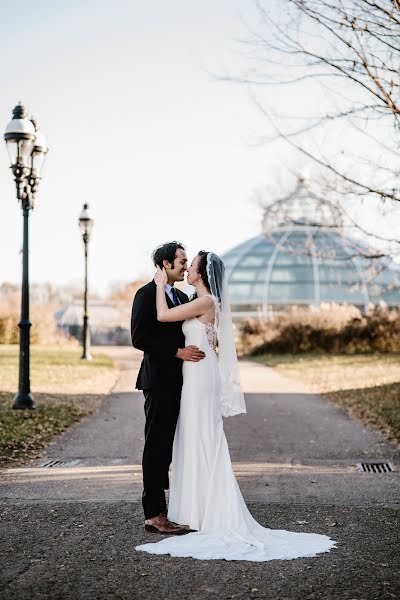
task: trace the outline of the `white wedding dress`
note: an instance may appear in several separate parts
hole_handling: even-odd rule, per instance
[[[183,383],[180,412],[174,440],[168,518],[172,521],[188,525],[197,532],[180,536],[169,536],[158,542],[137,546],[136,550],[157,554],[169,554],[176,557],[191,557],[204,560],[213,559],[264,561],[311,556],[328,551],[337,544],[325,535],[264,528],[253,519],[244,501],[234,474],[224,431],[218,392],[220,383],[217,354],[215,353],[216,331],[213,324],[203,324],[197,317],[184,321],[183,328],[187,345],[195,345],[205,352],[206,357],[199,362],[183,362]]]

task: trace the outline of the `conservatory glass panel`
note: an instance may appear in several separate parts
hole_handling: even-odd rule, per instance
[[[314,283],[314,274],[313,270],[312,265],[309,266],[297,265],[291,268],[285,268],[278,266],[274,267],[272,271],[271,282],[295,282]]]
[[[265,292],[265,288],[264,284],[254,284],[251,289],[250,291],[249,300],[252,302],[263,302]]]
[[[249,298],[252,286],[248,284],[237,283],[229,286],[230,292],[231,300],[236,302],[246,300]]]
[[[233,283],[236,282],[253,282],[255,278],[254,279],[254,274],[253,270],[248,270],[236,268],[234,271],[231,275],[229,279],[229,281]]]
[[[315,287],[311,284],[279,284],[271,285],[269,289],[268,302],[291,302],[308,300],[306,301],[314,302],[315,294]]]
[[[353,303],[355,302],[360,303],[364,303],[365,297],[361,286],[344,287],[333,284],[320,284],[320,297],[321,301],[346,302]]]
[[[310,263],[310,265],[312,260],[311,256],[306,255],[302,254],[289,253],[285,252],[280,252],[278,255],[274,264],[278,266],[283,265],[287,265],[288,267],[296,265],[304,265]]]
[[[264,254],[256,254],[248,255],[244,257],[239,262],[237,266],[242,268],[246,267],[247,268],[264,267],[268,263],[269,255]]]
[[[319,279],[321,283],[333,283],[341,285],[351,285],[362,281],[360,275],[354,267],[341,268],[337,269],[331,267],[319,266]]]
[[[388,291],[371,300],[372,302],[377,303],[381,300],[383,299],[386,303],[391,305],[392,306],[399,306],[400,304],[400,289],[395,289],[397,290]]]

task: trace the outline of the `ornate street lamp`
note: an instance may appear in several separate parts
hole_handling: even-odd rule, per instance
[[[34,409],[34,399],[30,391],[30,330],[31,324],[29,317],[29,212],[34,206],[35,195],[40,181],[40,173],[48,148],[45,138],[39,131],[39,127],[35,121],[28,118],[26,110],[20,103],[13,109],[13,118],[7,126],[4,136],[10,160],[10,167],[15,178],[17,199],[20,201],[23,214],[23,259],[22,282],[21,317],[19,324],[20,334],[19,376],[19,390],[13,400],[13,409]]]
[[[88,304],[87,300],[88,296],[88,271],[87,267],[88,261],[88,244],[94,221],[90,213],[88,204],[85,203],[79,218],[79,224],[81,231],[84,244],[85,262],[84,302],[83,323],[82,345],[83,347],[82,359],[91,360],[90,349],[90,334],[89,323]]]

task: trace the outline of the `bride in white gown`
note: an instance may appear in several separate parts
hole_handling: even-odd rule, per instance
[[[189,303],[169,309],[165,299],[164,286],[167,276],[159,269],[156,275],[158,319],[162,321],[184,321],[183,330],[187,345],[195,345],[207,354],[201,362],[183,362],[183,382],[180,413],[174,439],[168,518],[174,522],[187,524],[194,532],[181,536],[168,537],[158,542],[137,546],[136,550],[150,553],[202,559],[214,559],[264,561],[311,556],[328,551],[337,544],[326,535],[265,528],[253,519],[244,501],[234,474],[223,426],[223,417],[246,412],[243,394],[240,387],[238,366],[233,336],[227,284],[222,260],[216,254],[199,252],[188,271],[188,282],[196,288],[197,298]]]

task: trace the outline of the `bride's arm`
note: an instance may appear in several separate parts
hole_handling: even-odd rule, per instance
[[[173,308],[169,308],[166,300],[164,287],[165,285],[165,279],[162,275],[162,271],[156,273],[155,280],[157,287],[156,295],[157,317],[159,322],[170,322],[183,321],[187,319],[203,315],[208,311],[213,303],[212,299],[208,296],[198,298],[192,301]]]

